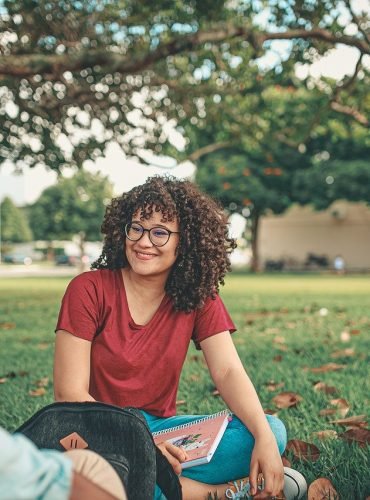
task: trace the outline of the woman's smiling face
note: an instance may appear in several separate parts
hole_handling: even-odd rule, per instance
[[[145,231],[140,239],[136,241],[132,241],[126,237],[126,255],[129,266],[133,272],[143,276],[148,276],[163,275],[166,279],[177,258],[176,250],[179,242],[179,234],[171,234],[166,244],[159,247],[154,245],[150,240],[148,231]],[[159,228],[163,228],[173,232],[179,232],[179,225],[177,220],[163,222],[162,218],[163,216],[161,211],[158,212],[154,210],[149,219],[140,220],[140,211],[139,209],[133,216],[131,222],[139,224],[145,229]]]

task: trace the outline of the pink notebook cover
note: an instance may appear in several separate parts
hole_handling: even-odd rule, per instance
[[[207,416],[193,422],[179,426],[166,430],[153,433],[153,437],[156,444],[164,441],[168,441],[177,446],[181,447],[185,450],[189,457],[187,461],[182,463],[183,469],[197,465],[203,464],[210,461],[226,429],[228,423],[231,419],[230,413],[226,410],[215,414]]]

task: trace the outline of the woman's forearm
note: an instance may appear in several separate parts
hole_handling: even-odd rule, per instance
[[[232,412],[240,418],[250,431],[255,438],[271,433],[270,427],[267,421],[261,404],[255,389],[252,383],[241,364],[240,366],[232,367],[226,370],[222,375],[214,379],[215,384],[221,396]]]

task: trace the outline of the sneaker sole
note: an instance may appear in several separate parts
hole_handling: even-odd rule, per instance
[[[302,474],[295,470],[284,466],[284,488],[283,490],[286,500],[300,500],[307,491],[307,484],[305,479]]]

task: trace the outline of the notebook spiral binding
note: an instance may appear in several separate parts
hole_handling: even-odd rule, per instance
[[[231,413],[227,410],[223,410],[219,412],[214,414],[208,415],[199,419],[191,421],[187,423],[173,427],[154,432],[152,434],[154,437],[159,436],[166,433],[183,429],[185,429],[195,424],[201,423],[208,420],[216,418],[220,416],[231,416]]]

